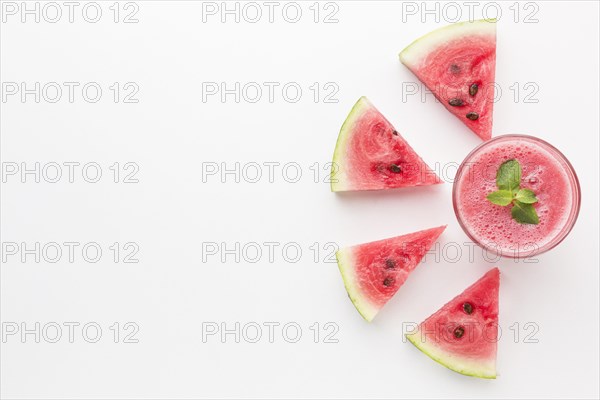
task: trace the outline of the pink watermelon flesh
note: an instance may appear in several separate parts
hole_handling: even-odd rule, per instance
[[[332,177],[332,191],[361,190],[374,190],[436,184],[442,182],[437,176],[424,162],[392,125],[369,101],[366,97],[362,97],[356,104],[346,120],[340,132],[334,155]]]
[[[338,252],[338,263],[349,295],[357,309],[366,320],[371,321],[383,306],[392,298],[421,260],[446,227],[439,227],[343,249]]]
[[[491,139],[494,93],[496,49],[495,22],[476,21],[471,23],[463,23],[433,31],[430,35],[444,35],[445,29],[449,40],[428,40],[426,35],[423,48],[419,49],[421,38],[400,54],[401,60],[434,94],[440,102],[483,140]],[[465,24],[481,24],[480,30]],[[459,33],[464,27],[464,34]],[[418,49],[409,50],[411,46]],[[408,55],[403,55],[408,50]]]
[[[420,324],[418,332],[406,336],[421,350],[437,361],[451,369],[464,374],[486,378],[496,378],[495,368],[498,333],[498,315],[499,273],[498,268],[493,268],[480,279]]]

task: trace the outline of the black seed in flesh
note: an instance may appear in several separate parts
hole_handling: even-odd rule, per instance
[[[383,284],[384,286],[388,287],[392,285],[394,281],[394,279],[389,277],[388,277],[384,279]]]
[[[395,164],[391,164],[389,168],[391,172],[395,173],[399,173],[401,172],[401,168],[397,165]]]
[[[396,264],[394,260],[390,259],[386,259],[385,263],[386,265],[386,269],[394,269],[396,266]]]
[[[469,93],[471,96],[475,96],[477,94],[478,90],[478,84],[474,83],[469,87]]]
[[[479,114],[475,112],[469,112],[466,116],[467,118],[474,121],[478,119],[479,118]]]
[[[452,106],[459,107],[464,105],[464,101],[462,99],[456,98],[452,98],[454,99],[451,99],[447,102]]]
[[[463,309],[466,314],[472,314],[473,310],[473,307],[471,303],[467,302],[466,301],[463,305]]]
[[[463,326],[458,326],[454,331],[453,333],[455,337],[455,338],[459,339],[463,337],[465,331]]]
[[[458,74],[461,70],[461,69],[458,65],[454,64],[453,63],[450,67],[450,71],[455,74]]]
[[[398,133],[395,129],[392,133],[393,135],[398,136]]]

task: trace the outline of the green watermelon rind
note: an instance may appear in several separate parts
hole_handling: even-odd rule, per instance
[[[469,376],[486,379],[496,379],[495,361],[486,367],[481,361],[477,361],[465,358],[460,358],[437,348],[434,344],[420,341],[421,331],[419,330],[410,334],[405,335],[408,340],[418,349],[426,355],[438,363],[451,370],[467,376]]]
[[[472,35],[488,35],[496,37],[496,19],[481,19],[483,20],[468,21],[454,24],[437,29],[417,39],[400,52],[399,57],[401,62],[409,68],[418,66],[420,62],[431,52],[443,44],[455,39]]]
[[[370,101],[363,95],[354,105],[340,129],[333,157],[333,163],[330,178],[332,192],[345,191],[347,179],[344,175],[344,164],[346,156],[345,151],[347,148],[347,143],[353,130],[354,125],[365,109],[372,107]]]
[[[373,305],[365,298],[361,294],[359,289],[355,283],[356,281],[354,269],[354,262],[352,252],[352,248],[346,248],[336,252],[336,257],[338,265],[348,296],[361,316],[368,322],[371,322],[377,314],[380,308]]]

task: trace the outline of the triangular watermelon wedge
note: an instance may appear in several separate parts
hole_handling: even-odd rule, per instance
[[[438,29],[416,40],[400,53],[400,59],[434,94],[450,112],[456,116],[483,140],[491,139],[494,95],[496,50],[496,20],[478,20],[476,21],[459,23]]]
[[[394,295],[402,285],[446,227],[441,226],[436,228],[429,229],[400,236],[345,248],[340,250],[336,254],[338,264],[348,295],[358,311],[370,323],[380,310]]]
[[[331,177],[331,188],[332,192],[366,190],[375,190],[434,184],[442,182],[437,176],[423,161],[392,125],[370,102],[366,97],[361,97],[354,106],[345,121],[339,134],[333,158]]]
[[[465,375],[491,379],[496,379],[496,357],[498,334],[498,321],[499,271],[497,267],[487,273],[480,279],[419,325],[418,331],[405,335],[417,348],[434,360],[450,369]]]

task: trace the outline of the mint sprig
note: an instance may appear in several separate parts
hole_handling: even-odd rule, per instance
[[[524,224],[539,224],[539,218],[535,209],[532,204],[523,203],[519,201],[515,200],[514,205],[511,211],[512,218],[518,222]]]
[[[521,167],[518,161],[513,159],[505,162],[500,166],[497,172],[496,178],[496,182],[498,189],[503,190],[514,192],[520,187],[521,175]]]
[[[538,200],[535,194],[532,190],[524,188],[520,188],[521,174],[522,176],[521,166],[517,160],[512,159],[504,162],[499,168],[496,175],[496,184],[499,190],[488,194],[487,199],[492,203],[501,206],[507,206],[512,204],[511,215],[514,220],[522,224],[539,224],[539,218],[534,205]]]
[[[536,203],[538,200],[535,195],[535,194],[532,190],[528,189],[520,189],[517,193],[515,197],[516,200],[522,203],[531,204]]]
[[[512,203],[514,199],[513,192],[506,190],[499,190],[488,194],[487,199],[494,204],[502,206],[506,206]]]

